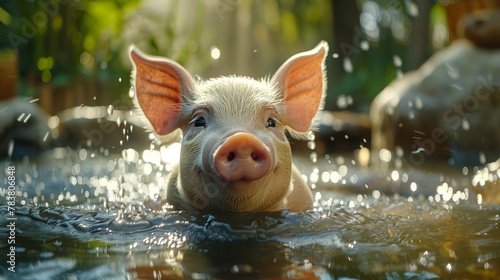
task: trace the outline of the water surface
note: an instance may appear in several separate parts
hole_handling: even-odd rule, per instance
[[[452,186],[466,177],[438,176],[442,184],[429,188],[419,183],[420,192],[410,183],[420,175],[407,175],[406,182],[369,184],[365,175],[370,169],[354,169],[348,164],[349,172],[343,172],[342,164],[327,162],[310,166],[308,181],[314,181],[316,202],[311,210],[301,213],[286,211],[271,213],[221,213],[178,211],[152,211],[141,204],[145,197],[160,194],[172,164],[167,157],[159,161],[153,152],[140,153],[128,149],[121,155],[110,155],[103,151],[59,149],[49,151],[41,160],[26,160],[19,162],[4,162],[1,168],[16,166],[17,198],[15,210],[16,224],[16,273],[9,273],[6,252],[1,255],[2,276],[7,279],[493,279],[500,274],[500,210],[499,206],[478,203],[473,188],[452,188],[452,196],[439,191],[446,180]],[[0,232],[0,246],[7,249],[8,227],[2,226]],[[336,185],[331,182],[340,168],[347,191],[342,191],[342,177]],[[358,188],[348,186],[353,173],[358,175]],[[2,202],[0,215],[8,218],[8,207]],[[407,187],[410,195],[401,195]],[[395,184],[400,188],[392,193]]]

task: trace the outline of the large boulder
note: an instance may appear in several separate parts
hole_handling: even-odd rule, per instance
[[[387,151],[392,152],[392,158],[401,157],[413,165],[419,165],[431,159],[443,159],[455,165],[475,165],[496,160],[500,155],[500,48],[480,48],[467,40],[457,40],[447,48],[435,54],[416,71],[405,74],[402,78],[391,83],[374,99],[370,111],[372,122],[372,149],[375,155],[381,154],[387,161]],[[386,149],[382,154],[377,152]]]

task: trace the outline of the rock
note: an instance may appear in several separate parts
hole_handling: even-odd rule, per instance
[[[149,132],[145,131],[137,115],[133,114],[129,111],[117,110],[110,110],[110,106],[80,106],[65,110],[58,114],[61,124],[62,131],[61,136],[63,146],[75,149],[83,148],[104,149],[111,153],[120,153],[125,149],[133,149],[142,151],[149,148],[152,142],[149,136]]]
[[[500,155],[500,50],[478,48],[466,40],[457,40],[449,47],[437,53],[416,71],[405,74],[403,78],[394,81],[383,90],[373,101],[370,111],[372,122],[372,149],[377,156],[383,148],[391,152],[392,158],[400,156],[413,165],[419,165],[430,159],[444,159],[455,165],[468,165],[483,164],[497,159]]]
[[[53,140],[50,134],[51,130],[48,124],[49,116],[36,104],[20,98],[13,98],[0,101],[0,158],[8,157],[15,160],[23,158],[25,156],[34,156],[50,147]]]
[[[488,48],[500,48],[500,10],[484,10],[482,11],[476,11],[462,17],[457,27],[457,31],[461,37],[465,37],[479,47]]]

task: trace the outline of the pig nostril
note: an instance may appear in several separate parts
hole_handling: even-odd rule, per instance
[[[259,154],[258,153],[254,151],[254,152],[251,153],[251,157],[254,161],[258,161],[260,158]]]
[[[474,23],[475,27],[479,27],[477,28],[483,27],[486,23],[486,21],[482,19],[477,19]]]
[[[251,152],[250,156],[253,161],[259,161],[263,158],[262,157],[259,152],[254,151],[252,152]],[[226,157],[227,161],[232,161],[236,158],[236,154],[233,152],[229,152]]]

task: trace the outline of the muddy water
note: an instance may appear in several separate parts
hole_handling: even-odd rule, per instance
[[[500,207],[485,203],[474,185],[481,170],[443,170],[431,166],[414,168],[407,166],[374,168],[362,167],[357,157],[335,156],[297,162],[313,187],[316,199],[313,209],[302,214],[286,211],[274,213],[214,213],[171,211],[154,212],[144,208],[141,203],[145,196],[160,194],[164,179],[175,161],[175,148],[158,153],[127,150],[121,155],[110,155],[105,151],[72,150],[59,148],[49,152],[38,160],[2,163],[2,170],[15,165],[16,203],[14,210],[6,206],[7,189],[2,187],[0,213],[3,222],[0,229],[1,265],[0,279],[495,279],[500,273]],[[9,237],[13,234],[7,226],[5,217],[15,217],[15,273],[9,271]],[[489,180],[494,180],[499,171],[491,170]],[[9,179],[4,172],[2,181],[5,187]]]

